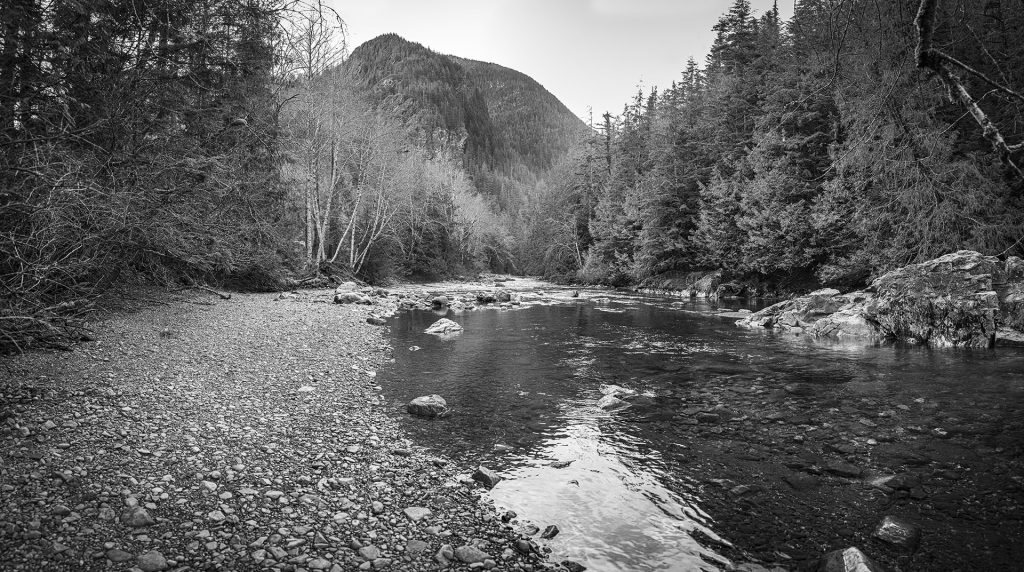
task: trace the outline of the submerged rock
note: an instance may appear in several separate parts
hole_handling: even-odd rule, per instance
[[[450,411],[445,400],[439,395],[434,394],[427,396],[421,396],[414,399],[407,404],[407,410],[410,414],[422,417],[431,418],[446,416]]]
[[[873,533],[873,536],[889,544],[910,550],[915,550],[919,544],[921,539],[921,529],[912,523],[900,517],[889,516],[885,516]]]
[[[600,391],[602,395],[631,396],[636,394],[636,391],[612,384],[602,384],[600,387]]]
[[[611,410],[627,406],[628,403],[620,399],[615,395],[604,395],[597,403],[598,407],[605,410]]]
[[[833,551],[820,558],[815,566],[808,569],[814,572],[885,572],[882,568],[861,551],[855,547],[851,547],[846,549]]]
[[[434,323],[425,330],[425,333],[432,334],[448,334],[462,331],[463,327],[459,324],[447,318],[442,318]]]

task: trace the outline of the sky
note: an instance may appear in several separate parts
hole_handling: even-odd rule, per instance
[[[646,93],[653,86],[664,87],[679,78],[690,55],[702,64],[714,37],[713,26],[734,0],[326,0],[347,23],[349,49],[385,33],[394,33],[441,53],[495,63],[525,73],[542,84],[576,114],[587,121],[590,108],[597,119],[605,110],[617,115],[642,85]],[[750,0],[756,14],[762,14],[772,7],[773,0]],[[782,19],[788,19],[793,9],[793,0],[779,0]]]

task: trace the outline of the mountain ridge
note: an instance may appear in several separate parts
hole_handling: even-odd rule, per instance
[[[443,54],[395,34],[385,34],[365,42],[353,50],[345,65],[356,78],[373,104],[407,120],[414,126],[417,142],[429,151],[451,151],[461,155],[463,165],[482,194],[498,198],[504,206],[515,198],[506,196],[511,183],[531,185],[544,178],[576,141],[587,135],[590,129],[555,96],[527,74],[498,64]]]

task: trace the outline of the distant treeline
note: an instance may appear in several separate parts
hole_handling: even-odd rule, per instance
[[[677,82],[663,90],[637,94],[619,116],[608,115],[562,167],[545,195],[535,205],[522,259],[528,272],[612,283],[635,283],[651,277],[714,269],[785,288],[811,287],[821,283],[852,286],[889,269],[962,248],[993,254],[1024,254],[1024,182],[1021,177],[1024,98],[1012,88],[1024,86],[1024,3],[1003,0],[939,2],[915,0],[834,2],[798,0],[792,20],[781,22],[777,9],[755,16],[746,0],[737,0],[713,28],[717,35],[704,67],[690,59]]]

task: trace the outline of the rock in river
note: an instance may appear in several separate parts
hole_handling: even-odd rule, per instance
[[[604,395],[597,403],[598,407],[605,410],[611,410],[627,406],[629,404],[614,395]]]
[[[490,489],[496,485],[503,479],[498,474],[484,466],[480,465],[471,477],[475,480],[482,483]]]
[[[900,517],[886,516],[873,533],[873,536],[887,543],[910,550],[915,550],[921,539],[921,529],[912,523]]]
[[[884,572],[884,570],[861,551],[855,547],[851,547],[843,550],[838,550],[828,553],[818,561],[816,566],[808,569],[816,572]]]
[[[408,403],[407,410],[410,414],[422,417],[431,418],[446,416],[449,412],[446,401],[439,395],[434,394],[427,396],[421,396],[414,399]]]
[[[433,324],[425,330],[425,333],[432,334],[437,334],[441,335],[445,334],[449,334],[462,331],[463,327],[457,323],[447,318],[442,318]]]

